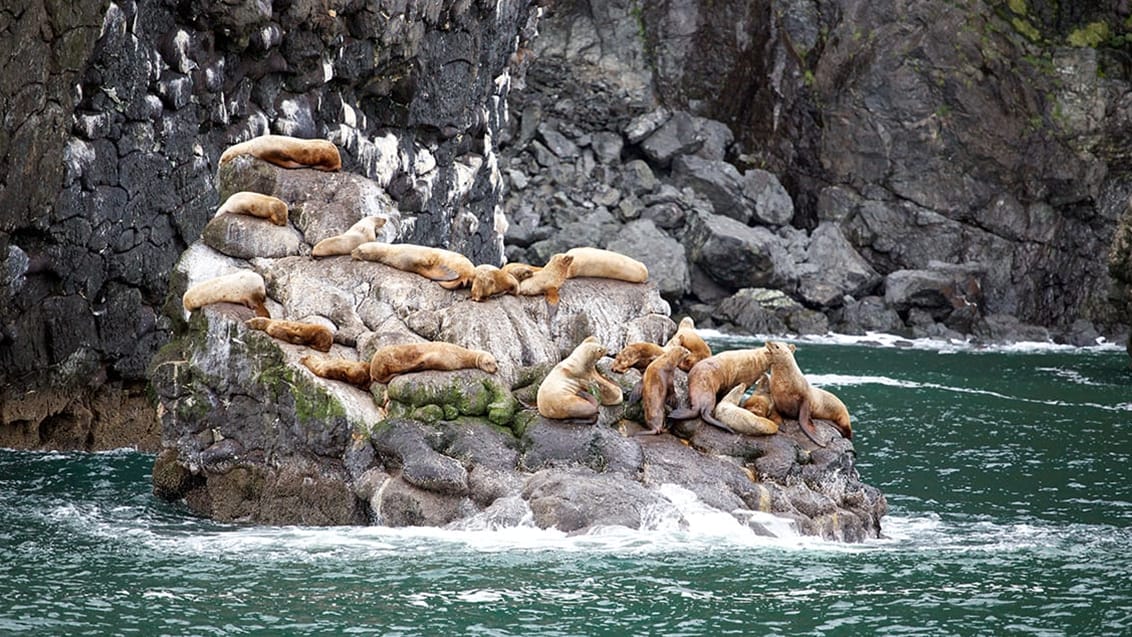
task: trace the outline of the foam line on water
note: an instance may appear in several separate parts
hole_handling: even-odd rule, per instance
[[[852,335],[833,333],[818,335],[783,336],[770,334],[740,335],[729,334],[712,329],[696,329],[703,338],[725,343],[776,340],[838,345],[856,345],[873,347],[900,348],[935,351],[946,353],[962,351],[998,352],[1003,353],[1101,351],[1118,351],[1122,349],[1121,345],[1109,342],[1100,337],[1095,345],[1079,346],[1049,342],[1026,341],[1009,343],[994,343],[990,344],[968,340],[921,338],[912,339],[897,335],[875,332],[869,332],[864,335]]]

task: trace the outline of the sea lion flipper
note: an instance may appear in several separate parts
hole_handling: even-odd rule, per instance
[[[254,311],[257,317],[265,317],[270,318],[270,314],[264,302],[256,300],[250,306]]]
[[[710,412],[709,410],[706,410],[699,414],[701,419],[708,424],[723,430],[728,433],[735,433],[731,427],[715,418]]]
[[[680,420],[680,421],[692,419],[698,416],[698,412],[690,408],[682,408],[671,411],[668,415],[668,420]]]
[[[799,415],[798,419],[799,425],[805,435],[813,442],[822,448],[827,445],[819,440],[816,428],[812,420],[809,400],[803,400],[799,410]]]
[[[419,274],[421,274],[434,281],[454,281],[460,278],[458,273],[453,269],[441,263],[436,263],[422,267]]]

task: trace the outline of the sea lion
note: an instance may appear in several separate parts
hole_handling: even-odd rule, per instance
[[[266,332],[271,337],[297,345],[303,345],[322,352],[328,352],[333,344],[333,334],[330,329],[323,325],[298,321],[283,320],[261,317],[245,320],[245,325],[252,329]]]
[[[778,432],[779,426],[776,422],[762,415],[756,413],[738,404],[747,386],[743,384],[738,384],[720,400],[715,407],[713,413],[716,418],[727,425],[736,433],[751,435],[770,435]]]
[[[537,272],[520,282],[519,291],[520,295],[532,296],[545,295],[552,316],[556,311],[559,298],[559,289],[568,276],[568,272],[573,260],[572,256],[561,254],[554,254],[546,265]]]
[[[645,423],[650,429],[642,434],[660,434],[665,423],[665,408],[677,406],[677,397],[673,386],[676,368],[690,352],[679,344],[665,348],[662,354],[648,365],[643,375],[641,383],[641,394]]]
[[[471,300],[476,301],[483,301],[495,295],[507,293],[515,295],[519,290],[519,283],[514,276],[503,270],[494,266],[485,264],[475,266],[471,289]]]
[[[687,420],[698,416],[706,423],[731,432],[730,427],[713,416],[717,398],[721,392],[729,390],[737,384],[749,385],[754,382],[769,369],[769,358],[765,347],[757,348],[732,350],[719,353],[705,359],[694,365],[688,373],[688,393],[690,408],[675,410],[669,414],[669,418],[675,420]]]
[[[816,418],[833,422],[844,438],[852,439],[852,432],[849,413],[843,402],[830,392],[811,386],[796,363],[793,346],[781,342],[769,341],[765,344],[770,372],[769,387],[775,410],[783,417],[797,419],[804,433],[817,444],[824,446],[817,438],[817,432],[812,420]]]
[[[568,250],[565,254],[574,257],[566,278],[585,277],[595,277],[616,279],[634,283],[642,283],[648,280],[648,269],[643,263],[625,255],[612,251],[589,247],[579,247]]]
[[[759,377],[755,384],[755,391],[743,402],[741,406],[754,414],[771,420],[780,426],[782,420],[781,416],[774,410],[773,400],[769,390],[769,373]]]
[[[592,336],[585,339],[565,358],[554,367],[539,386],[537,393],[537,407],[539,414],[545,418],[592,424],[598,420],[598,404],[609,405],[619,404],[622,400],[622,394],[619,386],[605,378],[597,370],[594,364],[606,354],[606,348]]]
[[[302,139],[288,136],[267,134],[228,147],[221,155],[219,163],[222,165],[239,155],[247,154],[284,168],[301,168],[308,167],[326,171],[338,171],[341,167],[341,160],[338,147],[330,141],[322,139]]]
[[[686,357],[681,365],[681,369],[687,372],[698,362],[712,356],[710,348],[704,340],[695,330],[694,320],[690,317],[684,317],[679,323],[677,331],[669,340],[665,346],[677,345],[682,346],[689,350],[690,355]]]
[[[351,254],[354,259],[379,262],[401,270],[418,274],[437,282],[447,289],[455,289],[469,285],[474,277],[475,267],[469,259],[462,254],[444,249],[412,244],[393,244],[374,241],[361,244],[352,250]]]
[[[288,207],[287,203],[276,197],[255,192],[247,191],[240,191],[229,196],[217,211],[215,217],[224,214],[242,214],[265,219],[276,225],[282,226],[286,225],[288,217]]]
[[[319,241],[312,249],[311,256],[316,257],[343,255],[349,255],[355,248],[364,243],[376,241],[376,231],[384,226],[387,220],[383,217],[367,216],[355,223],[346,232]]]
[[[517,281],[521,282],[529,278],[543,268],[539,266],[535,266],[524,263],[516,262],[512,262],[503,265],[501,269],[512,275]]]
[[[261,275],[251,270],[241,270],[236,272],[207,280],[192,286],[185,292],[182,298],[184,310],[191,312],[206,305],[225,302],[244,305],[254,310],[257,316],[264,317],[270,316],[265,305],[266,297],[265,282]]]
[[[370,364],[366,362],[307,355],[301,358],[300,362],[316,375],[321,377],[344,382],[363,388],[368,388],[371,382],[370,371]]]
[[[406,373],[431,370],[448,371],[476,368],[494,374],[498,370],[496,359],[486,351],[468,349],[455,344],[443,342],[418,343],[391,345],[378,348],[371,358],[369,365],[370,379],[376,382],[386,384],[395,376]]]
[[[626,345],[615,357],[610,370],[616,373],[625,373],[630,369],[635,368],[643,373],[652,362],[664,353],[665,349],[659,345],[649,342],[634,342]]]

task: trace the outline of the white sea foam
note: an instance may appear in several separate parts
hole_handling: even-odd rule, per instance
[[[1082,346],[1032,341],[990,344],[969,340],[923,338],[911,339],[897,335],[875,332],[870,332],[863,335],[853,335],[830,333],[823,335],[806,335],[786,337],[779,335],[760,334],[739,336],[710,329],[697,329],[698,333],[706,339],[727,344],[741,342],[774,340],[839,345],[851,345],[936,351],[943,353],[967,351],[1018,353],[1053,351],[1119,351],[1123,347],[1100,338],[1095,346]]]

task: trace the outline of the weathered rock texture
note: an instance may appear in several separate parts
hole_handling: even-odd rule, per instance
[[[828,447],[818,448],[790,421],[779,435],[760,437],[728,435],[688,423],[675,435],[640,437],[640,405],[603,406],[597,425],[576,425],[541,418],[532,407],[541,379],[586,336],[595,336],[612,354],[632,341],[665,342],[676,330],[655,284],[588,278],[566,280],[554,315],[543,297],[504,296],[476,303],[466,290],[449,291],[422,276],[345,256],[314,259],[308,253],[321,234],[341,233],[364,215],[388,216],[384,229],[398,227],[398,211],[387,201],[368,197],[364,177],[280,169],[249,158],[220,169],[220,190],[225,193],[252,184],[293,204],[288,230],[303,238],[292,255],[240,257],[269,244],[281,229],[262,219],[248,219],[240,232],[209,233],[187,250],[175,268],[167,311],[178,335],[154,360],[149,373],[159,401],[163,446],[153,470],[155,492],[215,519],[264,523],[511,526],[527,522],[575,533],[606,524],[643,528],[660,521],[681,523],[679,508],[664,493],[674,485],[766,534],[756,512],[789,518],[799,532],[847,541],[878,537],[886,505],[883,494],[859,481],[852,444],[825,425]],[[335,345],[326,356],[366,362],[379,345],[440,340],[491,352],[499,364],[495,374],[474,370],[404,374],[367,389],[315,376],[299,363],[303,355],[322,355],[244,327],[251,309],[229,304],[210,305],[187,316],[176,300],[190,285],[238,269],[253,269],[267,281],[268,309],[274,318],[319,322],[335,330]],[[640,373],[613,376],[627,395]],[[609,357],[598,368],[608,371]]]
[[[513,54],[533,33],[535,22],[528,0],[322,2],[54,2],[30,0],[17,9],[0,9],[0,113],[0,423],[17,427],[29,446],[55,446],[56,429],[95,447],[129,444],[153,448],[156,438],[104,438],[87,424],[114,418],[104,404],[142,403],[145,364],[169,337],[169,327],[154,309],[164,301],[173,264],[188,245],[197,240],[220,200],[213,180],[219,155],[228,145],[265,132],[331,139],[341,147],[346,170],[366,175],[398,203],[406,236],[417,242],[446,246],[482,260],[498,260],[502,250],[493,140],[504,117]]]
[[[1130,132],[1127,11],[1110,3],[961,3],[822,0],[717,2],[608,0],[601,2],[557,2],[541,22],[525,90],[511,95],[516,114],[501,165],[509,190],[508,255],[536,261],[563,244],[621,238],[624,250],[660,256],[670,246],[685,248],[690,277],[663,290],[679,312],[746,330],[724,314],[721,302],[748,288],[775,288],[827,321],[799,321],[815,331],[889,329],[915,336],[1003,339],[1053,338],[1086,345],[1100,332],[1114,339],[1126,331],[1106,297],[1109,277],[1105,262],[1118,218],[1132,189],[1127,162]],[[894,303],[888,290],[905,289],[909,271],[934,289]],[[646,219],[663,232],[647,234],[627,232]],[[883,313],[861,312],[864,299],[881,300]]]

